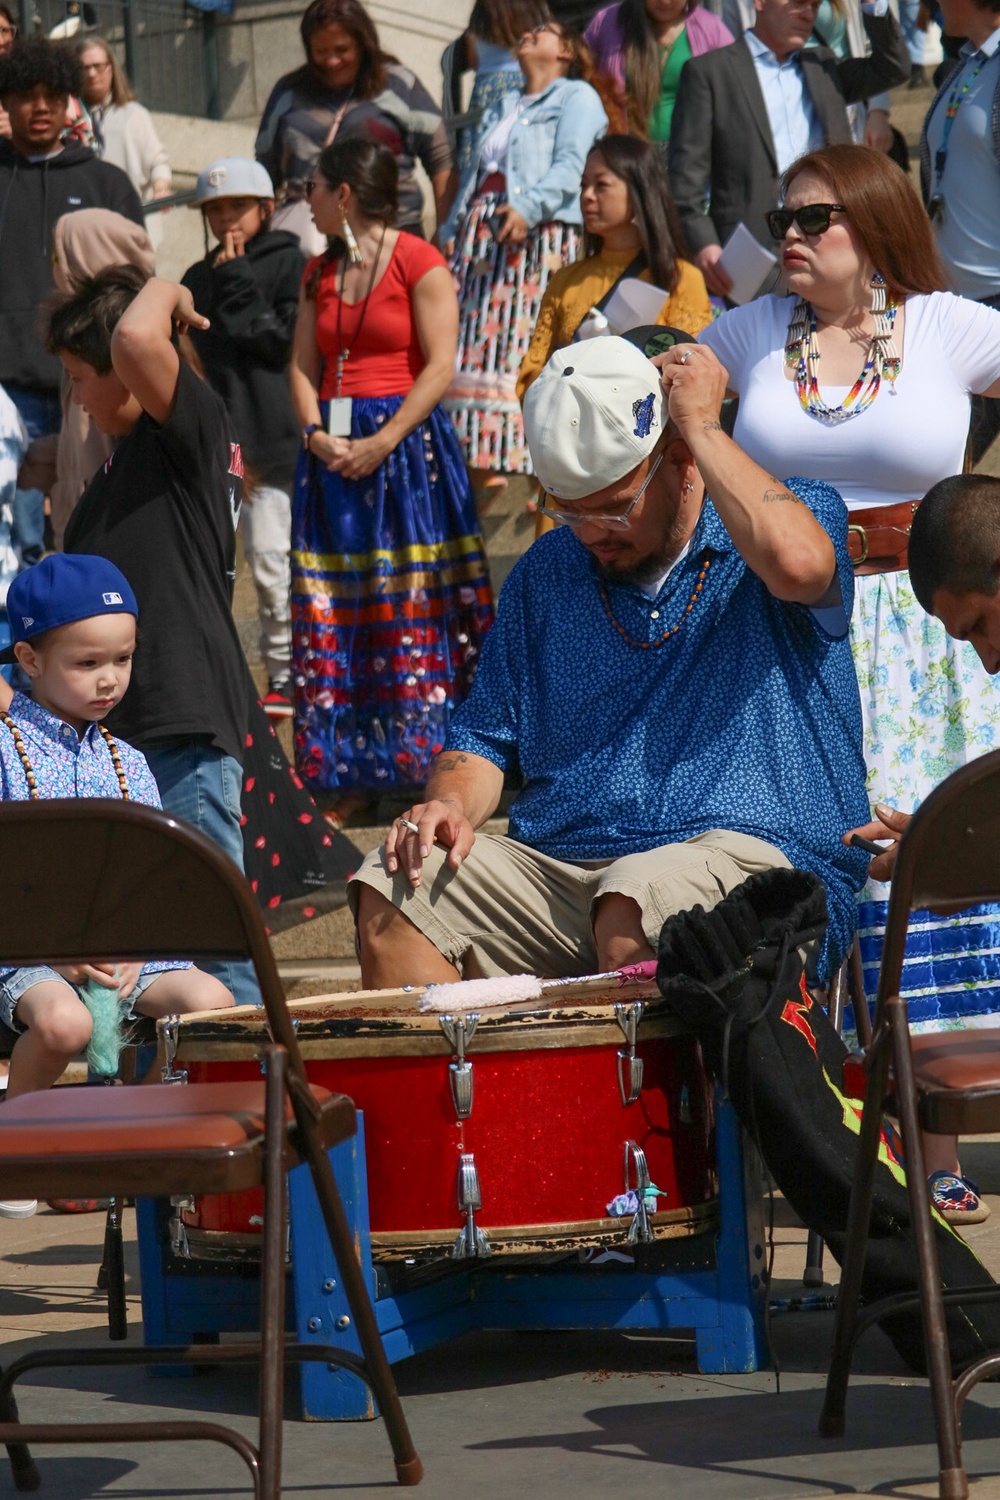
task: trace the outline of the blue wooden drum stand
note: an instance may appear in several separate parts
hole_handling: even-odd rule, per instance
[[[715,1148],[719,1190],[718,1230],[657,1243],[658,1269],[618,1268],[578,1264],[567,1258],[554,1265],[520,1264],[509,1258],[443,1260],[393,1276],[372,1261],[363,1114],[356,1138],[332,1150],[331,1159],[370,1289],[388,1358],[393,1363],[475,1329],[694,1331],[699,1371],[706,1373],[752,1372],[765,1362],[764,1311],[767,1288],[760,1186],[755,1151],[745,1151],[740,1127],[728,1102],[716,1100]],[[150,1343],[186,1345],[192,1338],[255,1331],[258,1326],[258,1281],[254,1265],[225,1267],[180,1259],[170,1248],[164,1203],[142,1198],[137,1203],[144,1337]],[[301,1166],[290,1173],[291,1331],[299,1340],[359,1349],[307,1170]],[[375,1416],[368,1390],[350,1374],[315,1363],[300,1366],[302,1417],[311,1420],[350,1420]]]

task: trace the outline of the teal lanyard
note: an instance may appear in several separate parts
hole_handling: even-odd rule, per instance
[[[977,60],[974,68],[960,88],[965,66],[961,70],[951,91],[946,108],[941,145],[935,155],[935,167],[936,185],[940,185],[946,165],[949,140],[954,121],[967,94],[982,68],[989,58],[982,50],[978,50],[965,62]]]

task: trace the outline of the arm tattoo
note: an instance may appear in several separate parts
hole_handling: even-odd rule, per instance
[[[434,773],[455,771],[460,764],[468,762],[469,756],[464,753],[441,754],[433,765]]]
[[[703,431],[724,431],[722,424],[717,421],[709,421],[703,423]]]
[[[797,496],[787,489],[779,490],[768,489],[762,494],[762,502],[765,503],[787,502],[799,504],[803,503]]]

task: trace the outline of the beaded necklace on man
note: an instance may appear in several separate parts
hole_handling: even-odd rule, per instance
[[[602,604],[610,623],[626,644],[638,649],[646,650],[650,649],[657,650],[676,635],[687,620],[698,601],[711,564],[710,553],[707,548],[702,558],[695,588],[680,618],[676,624],[667,628],[660,637],[652,641],[639,641],[632,638],[614,616],[607,590],[603,580],[597,580]]]
[[[11,734],[16,752],[22,764],[31,800],[41,800],[34,771],[18,726],[8,713],[4,712],[0,716],[0,720],[7,728]],[[105,725],[98,723],[97,728],[108,747],[113,767],[116,773],[121,794],[123,800],[130,800],[130,795],[124,770],[117,745]]]
[[[800,404],[808,414],[829,425],[835,425],[854,418],[872,404],[878,394],[883,377],[889,382],[891,394],[896,395],[895,382],[901,369],[901,357],[893,341],[894,326],[898,309],[896,302],[887,302],[883,278],[876,273],[872,281],[872,311],[875,327],[861,373],[842,402],[836,407],[829,407],[820,393],[818,380],[820,356],[815,311],[805,299],[799,299],[792,314],[785,351],[785,361],[794,371],[794,381]]]

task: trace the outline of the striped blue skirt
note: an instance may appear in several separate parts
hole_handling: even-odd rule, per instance
[[[493,620],[493,600],[482,538],[462,456],[448,417],[438,406],[367,478],[346,480],[303,453],[292,500],[292,615],[296,766],[305,783],[314,791],[382,790],[425,783],[432,760],[445,743],[451,713],[471,687],[484,635]],[[371,436],[397,412],[402,396],[353,400],[352,438]]]

